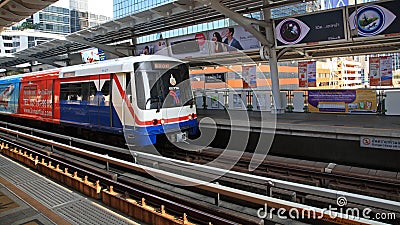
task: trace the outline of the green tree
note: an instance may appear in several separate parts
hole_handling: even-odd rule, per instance
[[[27,21],[23,22],[19,27],[18,25],[17,29],[23,31],[21,30],[30,29],[35,29],[36,27],[36,25],[30,22],[25,22]]]

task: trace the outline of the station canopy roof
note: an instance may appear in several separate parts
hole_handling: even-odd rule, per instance
[[[49,60],[55,57],[84,50],[93,47],[110,45],[146,35],[158,33],[192,25],[204,23],[226,18],[225,16],[208,6],[207,1],[199,0],[177,0],[177,1],[111,21],[65,36],[65,40],[53,40],[31,48],[18,52],[14,54],[15,58],[4,57],[0,59],[0,68],[8,68],[31,61],[28,59],[40,59]],[[300,49],[289,49],[281,54],[281,60],[296,60],[313,57],[321,57],[349,55],[353,55],[365,53],[394,52],[400,50],[400,42],[399,37],[394,37],[393,39],[375,40],[369,44],[356,44],[352,45],[344,44],[335,44],[323,46],[307,46]],[[260,11],[264,8],[270,8],[299,3],[297,0],[222,0],[222,4],[234,11],[242,14]],[[245,52],[252,60],[261,61],[259,51]],[[29,0],[18,0],[27,2]]]
[[[59,0],[0,0],[0,30],[6,27],[9,27],[23,20],[37,12],[58,1]]]

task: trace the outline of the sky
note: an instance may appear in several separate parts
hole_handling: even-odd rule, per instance
[[[93,14],[104,15],[109,17],[113,17],[113,0],[88,0],[89,3],[88,4],[89,11],[95,13]],[[59,1],[53,4],[53,6],[55,6],[69,8],[69,0],[59,0]]]

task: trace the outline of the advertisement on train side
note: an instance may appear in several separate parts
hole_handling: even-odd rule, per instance
[[[393,84],[392,80],[393,76],[393,72],[392,65],[393,60],[391,56],[383,56],[381,57],[370,57],[369,60],[369,70],[370,86],[392,86]]]
[[[142,44],[136,46],[136,55],[163,55],[167,56],[168,54],[166,40],[158,40],[158,41]]]
[[[299,16],[295,18],[287,18],[274,20],[274,30],[276,38],[276,43],[277,47],[281,47],[307,45],[315,45],[322,44],[325,42],[341,42],[346,41],[347,36],[345,31],[346,29],[344,17],[344,8],[307,15]]]
[[[19,83],[0,83],[0,112],[11,113],[15,113],[17,112],[17,108],[19,92]]]
[[[27,78],[22,84],[21,89],[21,100],[20,107],[21,113],[29,115],[38,116],[45,118],[53,118],[53,105],[52,101],[53,87],[53,82],[45,80],[29,81],[29,83]]]
[[[360,5],[356,7],[350,7],[348,10],[348,15],[350,15],[348,19],[352,35],[355,38],[359,38],[372,37],[379,36],[380,38],[385,37],[400,36],[400,5],[398,1],[389,1],[385,2],[373,4]]]
[[[310,112],[316,112],[339,113],[376,113],[377,109],[376,92],[373,90],[308,90],[308,108]]]

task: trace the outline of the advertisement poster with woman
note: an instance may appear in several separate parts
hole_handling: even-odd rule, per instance
[[[210,40],[210,54],[214,54],[230,52],[241,50],[259,49],[260,45],[259,41],[249,32],[240,26],[232,26],[234,27],[229,27],[211,31],[208,32],[208,40]]]
[[[160,55],[168,55],[166,40],[158,40],[158,41],[141,44],[136,46],[136,55],[155,55],[153,54]]]
[[[194,34],[188,35],[185,36],[168,39],[168,43],[170,56],[181,59],[188,58],[197,57],[202,56],[209,55],[209,49],[208,44],[206,40],[206,34],[204,33],[198,33]]]

